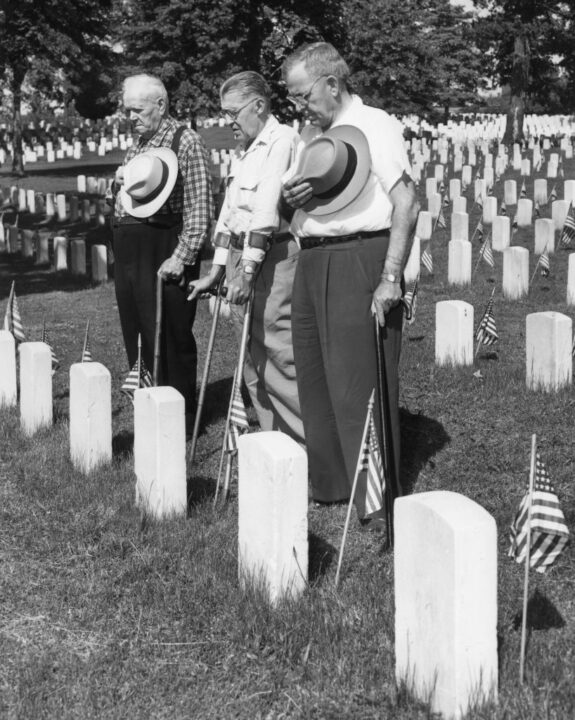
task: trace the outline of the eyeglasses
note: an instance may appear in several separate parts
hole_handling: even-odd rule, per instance
[[[239,108],[234,110],[226,109],[222,109],[222,115],[231,122],[235,122],[243,109],[259,98],[253,98]]]
[[[296,108],[301,110],[306,107],[309,103],[310,98],[314,88],[318,81],[323,78],[329,75],[320,75],[313,83],[307,92],[302,94],[290,95],[287,96],[287,100],[294,104]]]

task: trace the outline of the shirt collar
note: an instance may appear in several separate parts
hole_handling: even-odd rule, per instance
[[[244,155],[252,151],[257,146],[269,144],[271,142],[273,133],[279,124],[279,121],[274,117],[276,116],[270,114],[264,126],[258,135],[251,144],[249,148],[243,153]]]
[[[362,99],[357,95],[352,95],[351,103],[349,105],[330,127],[341,125],[350,124],[350,120],[359,113],[361,112],[364,105]]]
[[[145,139],[140,135],[138,142],[138,148],[147,145],[154,147],[160,147],[164,140],[166,133],[171,127],[171,119],[169,116],[162,119],[158,128],[154,135],[150,139]]]

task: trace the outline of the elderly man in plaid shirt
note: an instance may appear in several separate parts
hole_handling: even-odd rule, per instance
[[[136,362],[138,335],[142,337],[142,358],[150,369],[153,365],[156,312],[156,280],[158,275],[164,282],[160,376],[160,384],[173,386],[184,396],[186,405],[186,428],[191,433],[194,419],[197,360],[197,350],[192,331],[196,308],[195,303],[187,302],[185,289],[188,282],[199,277],[200,255],[208,236],[213,210],[213,201],[207,151],[198,133],[181,125],[168,114],[168,97],[163,83],[154,76],[142,74],[126,78],[123,87],[123,106],[138,138],[127,152],[123,165],[118,168],[112,190],[115,197],[113,225],[116,294],[125,346],[130,367]],[[117,193],[124,182],[124,166],[139,154],[160,147],[172,149],[178,157],[178,172],[175,185],[167,201],[152,217],[138,218],[129,214],[122,202],[122,193]]]

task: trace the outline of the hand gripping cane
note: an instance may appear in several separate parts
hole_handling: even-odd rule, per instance
[[[241,336],[238,360],[236,370],[234,374],[226,422],[216,488],[214,500],[214,507],[217,503],[221,481],[221,477],[224,459],[228,450],[228,438],[230,431],[230,423],[233,403],[237,387],[241,386],[243,374],[243,369],[249,334],[252,310],[252,296],[250,296],[246,305]],[[226,500],[229,492],[229,484],[231,472],[231,462],[227,462],[224,483],[224,500]]]

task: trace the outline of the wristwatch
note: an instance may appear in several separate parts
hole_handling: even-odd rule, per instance
[[[253,265],[248,263],[244,263],[246,264],[243,264],[242,269],[243,273],[247,275],[254,275],[256,271],[256,267]]]
[[[392,283],[400,283],[401,277],[402,276],[391,273],[388,273],[384,272],[383,274],[382,272],[382,279]]]

